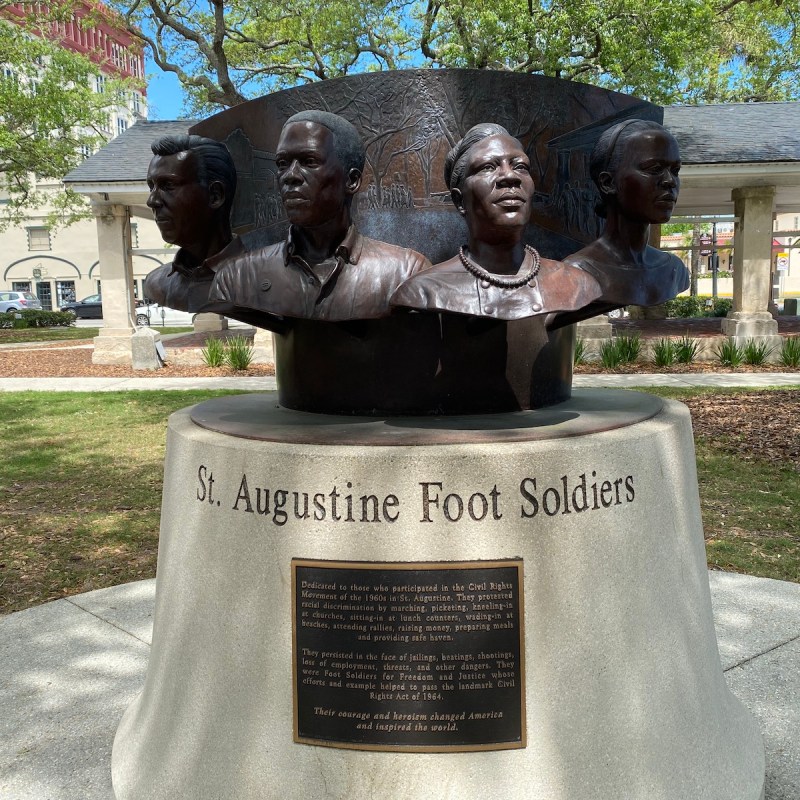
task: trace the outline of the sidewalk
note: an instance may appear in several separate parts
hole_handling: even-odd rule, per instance
[[[174,390],[217,389],[251,391],[273,391],[277,389],[276,377],[208,377],[182,378],[137,377],[101,378],[82,377],[76,378],[4,378],[0,384],[0,391],[81,391],[92,392],[134,390]],[[664,374],[660,373],[575,375],[572,384],[576,388],[600,387],[623,388],[664,386],[677,387],[698,387],[703,386],[757,388],[772,386],[800,386],[800,373],[730,373]]]
[[[150,649],[155,579],[100,590],[60,600],[0,618],[0,780],[0,796],[5,800],[113,800],[110,773],[111,748],[115,731],[124,710],[142,688]],[[800,584],[711,571],[712,600],[722,665],[730,688],[757,718],[764,738],[767,759],[766,800],[798,800],[800,792]]]

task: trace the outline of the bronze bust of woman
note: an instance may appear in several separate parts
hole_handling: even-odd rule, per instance
[[[512,320],[581,308],[599,296],[599,287],[587,273],[567,264],[541,257],[536,250],[524,242],[524,235],[530,218],[534,187],[529,160],[520,143],[500,125],[485,123],[473,127],[450,151],[445,162],[445,178],[454,204],[467,223],[468,243],[452,258],[424,270],[404,282],[392,295],[392,305],[423,311],[439,311],[505,320]]]
[[[634,119],[615,124],[605,131],[597,142],[590,160],[590,174],[602,198],[596,212],[607,220],[601,237],[566,259],[594,276],[603,290],[598,303],[605,310],[631,304],[645,306],[660,304],[686,289],[689,284],[688,270],[679,258],[648,245],[650,225],[668,222],[677,200],[680,183],[680,156],[677,142],[669,132],[656,122]]]

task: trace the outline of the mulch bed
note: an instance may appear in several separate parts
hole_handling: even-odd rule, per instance
[[[694,433],[705,437],[745,460],[759,459],[789,462],[800,472],[800,390],[787,389],[764,392],[745,391],[728,394],[705,394],[682,400],[691,411]]]
[[[229,368],[213,368],[202,366],[178,366],[169,364],[158,370],[134,370],[130,367],[119,365],[96,365],[91,362],[92,349],[58,347],[45,349],[21,348],[0,350],[0,377],[135,377],[139,378],[192,377],[222,377],[237,376],[258,377],[275,375],[273,365],[255,364],[245,371],[235,371]],[[73,347],[81,342],[72,342]]]

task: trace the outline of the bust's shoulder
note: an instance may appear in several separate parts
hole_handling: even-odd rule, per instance
[[[410,267],[413,273],[430,267],[430,261],[422,254],[412,249],[373,239],[362,234],[361,237],[362,241],[363,255],[371,259],[380,260],[384,262],[394,261]]]
[[[271,267],[276,263],[283,264],[284,243],[280,242],[259,247],[249,250],[244,250],[233,257],[222,262],[217,268],[217,281],[224,281],[235,275],[239,276],[262,271]]]
[[[393,294],[390,300],[391,305],[410,307],[425,310],[448,310],[448,306],[460,295],[464,293],[475,295],[475,278],[465,271],[457,256],[444,262],[433,265],[429,265],[402,283]]]

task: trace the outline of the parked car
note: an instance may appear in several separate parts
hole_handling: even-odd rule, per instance
[[[100,294],[95,294],[78,301],[68,302],[62,305],[60,310],[63,312],[71,312],[75,314],[77,318],[102,318],[102,299]]]
[[[139,326],[173,326],[177,327],[192,326],[196,314],[165,307],[155,303],[143,305],[136,308],[136,324]]]
[[[26,291],[2,291],[0,294],[0,312],[14,312],[29,309],[41,310],[42,306],[38,297],[30,292]]]

